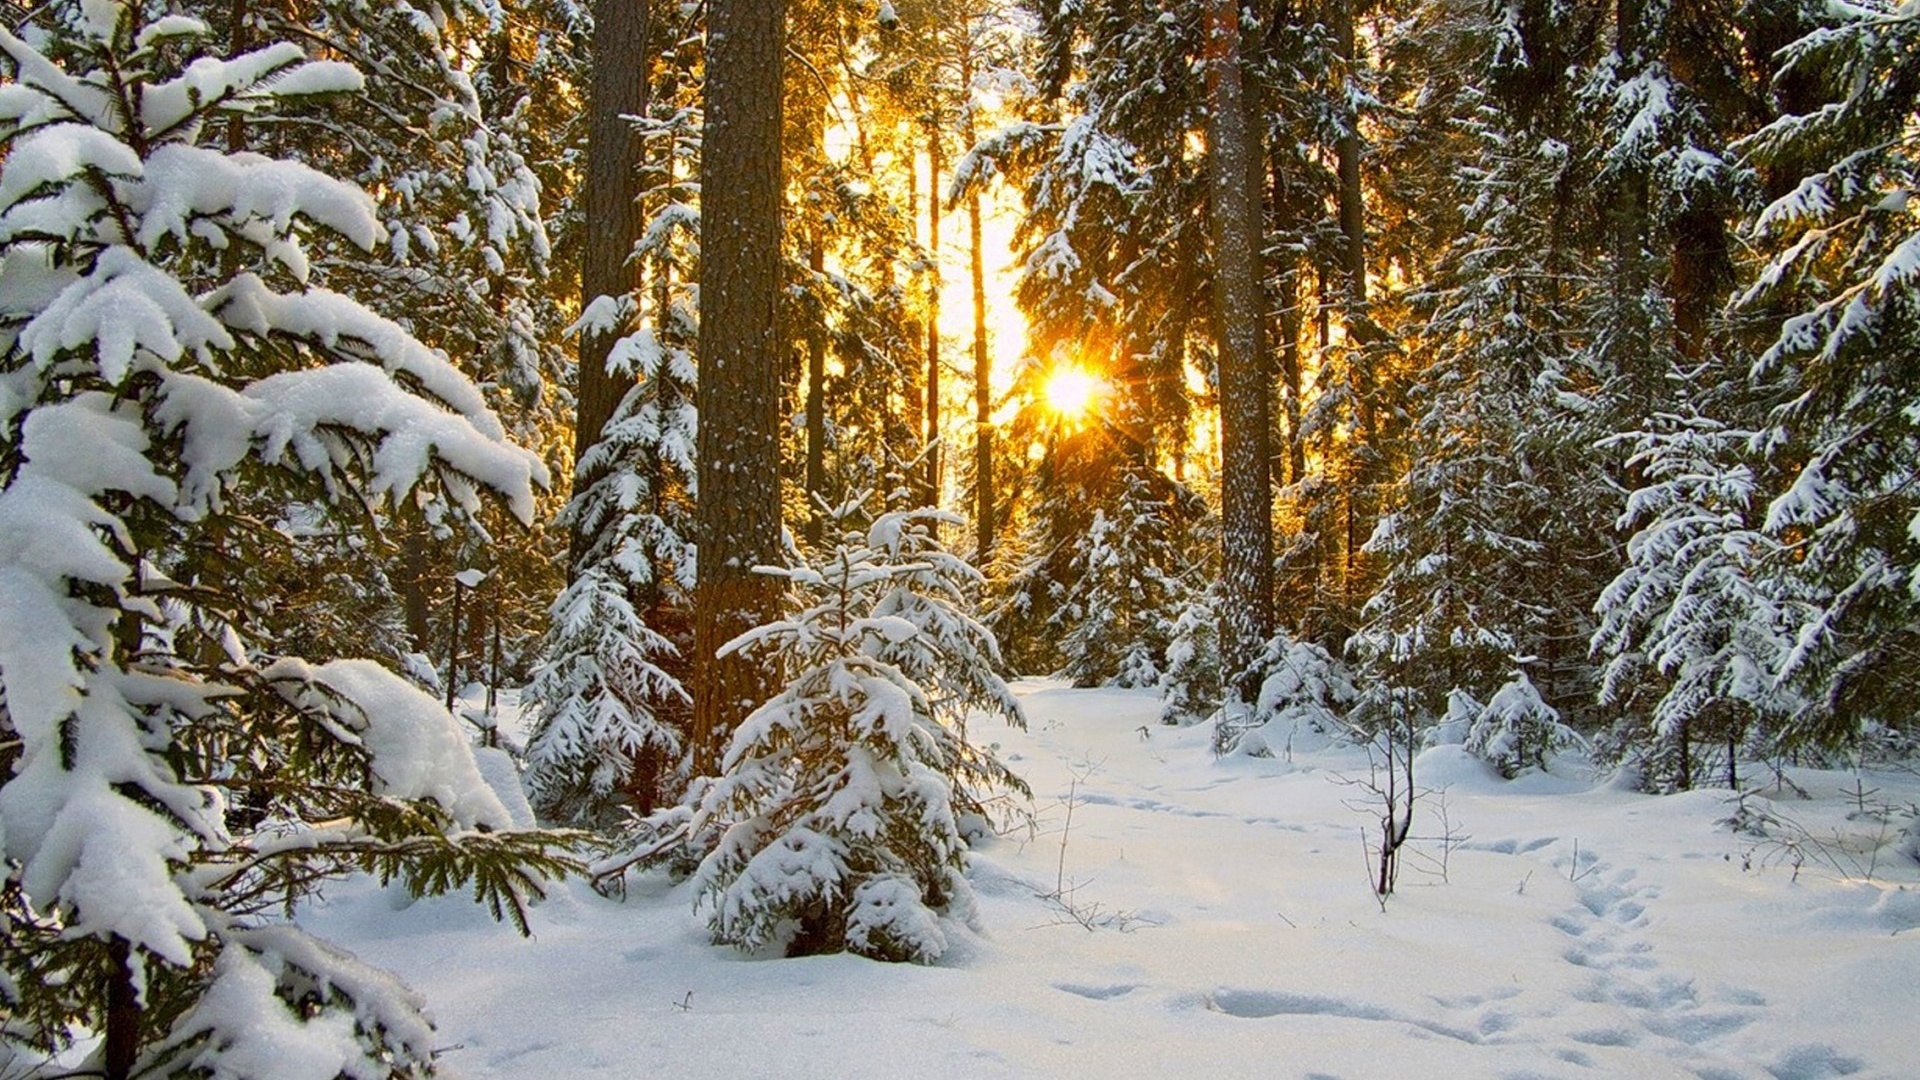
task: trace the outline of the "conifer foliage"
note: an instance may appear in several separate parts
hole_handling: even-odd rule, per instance
[[[663,788],[660,777],[676,775],[684,753],[678,724],[691,700],[681,680],[683,647],[650,625],[669,611],[685,611],[693,590],[692,508],[695,432],[692,356],[684,342],[663,345],[652,328],[642,328],[619,340],[608,355],[609,366],[632,385],[578,471],[583,482],[563,516],[581,524],[580,571],[554,603],[545,659],[524,696],[537,708],[528,775],[536,808],[548,819],[582,825],[609,824],[625,804],[647,814]]]
[[[370,661],[305,662],[248,635],[253,565],[288,541],[238,510],[266,492],[319,505],[417,499],[465,516],[493,496],[526,522],[545,468],[509,442],[475,386],[441,356],[348,296],[309,285],[309,239],[320,234],[370,251],[385,235],[370,197],[307,166],[214,147],[223,117],[269,118],[286,100],[359,91],[360,74],[282,43],[223,58],[203,22],[111,0],[50,4],[24,37],[0,30],[7,82],[0,98],[0,574],[0,843],[7,946],[0,958],[4,1037],[44,1054],[86,1030],[103,1036],[86,1067],[108,1077],[190,1075],[326,1079],[431,1073],[431,1027],[404,987],[275,917],[319,880],[355,867],[402,880],[417,894],[468,886],[515,921],[539,874],[560,869],[548,835],[512,832],[509,814],[478,773],[461,731],[437,703]]]
[[[724,835],[699,870],[703,904],[716,940],[748,949],[777,948],[791,955],[846,951],[885,960],[931,962],[946,952],[949,920],[967,921],[973,903],[965,872],[964,817],[979,813],[992,788],[1025,795],[1026,787],[965,732],[969,712],[982,709],[1024,727],[1021,706],[995,671],[999,652],[991,634],[962,610],[964,591],[978,586],[978,572],[940,547],[933,529],[958,519],[936,511],[884,512],[865,531],[855,527],[861,500],[838,507],[830,523],[842,532],[840,541],[817,564],[762,570],[785,578],[797,600],[796,611],[729,642],[728,651],[779,649],[793,674],[783,690],[752,713],[734,735],[720,778],[708,790],[692,831],[724,826]]]

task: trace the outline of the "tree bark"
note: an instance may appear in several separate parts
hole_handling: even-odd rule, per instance
[[[635,288],[635,270],[629,261],[643,225],[635,191],[644,148],[627,116],[644,114],[648,106],[650,0],[596,0],[594,5],[593,64],[589,94],[588,157],[584,201],[587,225],[581,272],[581,293],[584,303],[602,296],[624,298]],[[621,331],[583,331],[580,342],[576,402],[575,463],[584,461],[629,387],[628,382],[607,372],[607,358]],[[577,528],[570,540],[569,578],[577,576],[594,538],[580,534]],[[594,478],[576,469],[575,490],[585,489]]]
[[[1257,151],[1250,133],[1241,80],[1241,47],[1238,0],[1209,0],[1205,57],[1207,93],[1210,107],[1208,159],[1214,267],[1213,287],[1221,405],[1223,606],[1221,632],[1223,661],[1230,678],[1244,669],[1272,631],[1272,494],[1270,480],[1269,389],[1264,378],[1260,256],[1260,203],[1252,187],[1249,160]],[[1250,700],[1250,686],[1233,689],[1242,701]]]
[[[1650,278],[1646,249],[1649,230],[1650,183],[1645,167],[1625,168],[1612,197],[1610,226],[1613,267],[1610,299],[1614,308],[1613,365],[1628,393],[1627,404],[1634,414],[1626,419],[1637,420],[1655,410],[1660,376],[1653,369],[1652,328],[1647,309]],[[1650,63],[1646,39],[1647,12],[1643,0],[1616,0],[1616,48],[1621,58],[1623,78],[1634,78]]]
[[[1336,141],[1339,219],[1343,243],[1341,251],[1350,320],[1363,310],[1368,298],[1366,274],[1364,193],[1361,180],[1360,159],[1361,146],[1357,130],[1357,118],[1349,107],[1342,112],[1346,128]],[[1345,83],[1351,96],[1356,47],[1352,0],[1340,0],[1334,7],[1336,49],[1346,68]]]
[[[778,614],[782,593],[777,579],[753,572],[756,566],[777,563],[780,555],[778,306],[781,292],[782,90],[785,0],[710,0],[703,175],[724,180],[703,185],[699,411],[698,583],[696,588],[693,753],[696,774],[715,774],[723,746],[744,716],[768,697],[780,678],[776,657],[716,654],[723,644]]]
[[[926,349],[925,406],[925,504],[937,505],[940,493],[941,457],[938,444],[940,437],[940,308],[942,276],[940,227],[943,201],[939,189],[942,164],[942,147],[937,123],[930,121],[928,127],[928,149],[930,174],[928,196],[929,250],[933,266],[929,289]]]
[[[1357,113],[1350,106],[1343,110],[1344,132],[1336,139],[1339,220],[1342,237],[1341,270],[1344,281],[1344,321],[1349,343],[1348,371],[1360,438],[1358,450],[1371,450],[1377,433],[1374,380],[1365,347],[1372,342],[1373,330],[1367,311],[1369,296],[1367,277],[1364,189],[1362,184]],[[1340,0],[1334,7],[1335,46],[1345,68],[1344,79],[1349,101],[1355,96],[1354,76],[1357,52],[1353,8],[1357,0]],[[1357,497],[1357,492],[1348,492],[1349,499]]]
[[[107,1080],[128,1080],[138,1057],[142,1010],[132,971],[132,951],[126,940],[115,936],[108,946],[107,1008],[103,1036],[103,1074]]]
[[[827,350],[825,313],[815,303],[807,314],[806,348],[807,360],[805,410],[806,451],[804,485],[807,498],[807,538],[810,545],[818,546],[824,538],[824,515],[819,502],[825,498],[825,460],[826,422],[824,402],[825,363]],[[824,244],[817,225],[809,238],[808,265],[817,286],[824,273]]]
[[[969,195],[968,207],[973,325],[973,351],[975,414],[975,565],[984,568],[991,559],[996,540],[994,464],[994,434],[991,422],[992,400],[992,366],[988,348],[987,299],[984,278],[983,212],[980,193],[976,190]],[[961,80],[969,95],[963,119],[962,137],[969,148],[975,144],[977,137],[971,91],[973,80],[971,25],[962,33]]]
[[[1285,427],[1285,450],[1286,470],[1280,482],[1295,485],[1302,480],[1305,470],[1305,449],[1302,435],[1303,381],[1300,344],[1302,331],[1299,256],[1291,254],[1282,255],[1277,277],[1278,339],[1282,402]],[[1269,165],[1273,232],[1284,242],[1298,232],[1289,181],[1276,152]]]

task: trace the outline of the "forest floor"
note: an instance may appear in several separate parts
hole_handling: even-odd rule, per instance
[[[1369,889],[1363,835],[1377,819],[1354,808],[1367,757],[1354,747],[1331,747],[1285,760],[1213,757],[1206,730],[1159,727],[1152,693],[1072,690],[1051,681],[1019,682],[1031,729],[980,731],[1033,786],[1037,828],[987,841],[972,863],[978,922],[936,967],[881,964],[844,956],[755,961],[709,944],[688,886],[641,877],[620,903],[571,882],[534,910],[529,941],[458,896],[406,905],[367,881],[347,882],[302,921],[401,976],[430,1000],[450,1073],[466,1077],[852,1078],[1291,1077],[1313,1080],[1425,1077],[1817,1080],[1841,1076],[1909,1080],[1920,1074],[1920,869],[1897,849],[1902,806],[1920,800],[1920,777],[1909,771],[1787,771],[1797,785],[1748,802],[1779,817],[1769,836],[1735,834],[1726,790],[1654,797],[1618,790],[1574,764],[1504,782],[1452,747],[1423,754],[1414,850],[1384,911]]]

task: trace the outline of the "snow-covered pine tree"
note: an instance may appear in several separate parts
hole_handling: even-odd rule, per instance
[[[370,250],[317,233],[309,237],[312,283],[354,295],[446,355],[479,386],[515,442],[538,452],[550,466],[566,459],[559,439],[566,384],[565,311],[576,307],[571,275],[548,273],[553,261],[541,180],[534,167],[547,134],[564,138],[564,124],[532,132],[519,110],[541,97],[566,98],[564,76],[546,67],[543,83],[515,85],[530,44],[559,36],[527,19],[542,0],[321,0],[299,4],[181,0],[165,10],[201,18],[230,52],[257,42],[288,41],[357,67],[368,80],[362,94],[322,103],[291,101],[278,117],[222,118],[223,130],[210,136],[228,148],[299,161],[355,184],[374,197],[383,240]],[[378,520],[381,541],[347,546],[335,538],[360,534],[360,523],[315,504],[295,556],[310,567],[299,604],[260,615],[259,634],[287,635],[292,646],[394,658],[428,653],[436,667],[446,661],[452,626],[449,597],[456,571],[476,565],[490,570],[483,611],[502,628],[508,664],[536,642],[546,605],[559,585],[553,535],[537,528],[524,544],[494,546],[470,529],[407,504],[384,508]],[[403,618],[405,630],[369,646],[351,633],[328,636],[325,616],[334,611],[363,614],[383,628]],[[565,0],[554,0],[551,17],[568,20]],[[512,526],[488,512],[487,528]],[[464,656],[484,655],[468,641]],[[272,521],[275,507],[255,510]]]
[[[1525,671],[1515,671],[1510,679],[1495,692],[1467,729],[1465,747],[1470,753],[1492,764],[1509,779],[1528,768],[1543,768],[1554,753],[1579,742],[1578,736],[1561,722],[1559,713],[1543,700]]]
[[[1747,231],[1770,257],[1738,305],[1779,330],[1754,367],[1757,380],[1777,387],[1754,447],[1756,458],[1787,468],[1787,474],[1755,495],[1766,503],[1759,527],[1794,551],[1775,573],[1783,588],[1809,603],[1789,628],[1794,640],[1778,676],[1803,691],[1811,705],[1782,733],[1791,743],[1834,742],[1852,737],[1869,721],[1909,722],[1920,683],[1910,659],[1920,633],[1920,413],[1913,388],[1920,385],[1920,146],[1913,133],[1920,92],[1914,57],[1920,50],[1920,7],[1908,0],[1875,0],[1825,9],[1823,25],[1785,50],[1783,74],[1815,98],[1740,144],[1783,193],[1760,212]]]
[[[943,920],[971,917],[961,815],[981,810],[992,788],[1023,796],[1027,787],[966,734],[965,720],[978,709],[1024,727],[1022,708],[996,672],[999,652],[991,634],[962,610],[965,592],[978,585],[978,572],[940,547],[933,528],[961,520],[936,511],[888,512],[858,530],[862,500],[856,497],[831,515],[841,539],[819,564],[774,571],[789,582],[798,605],[789,618],[762,626],[728,644],[729,650],[779,649],[791,673],[785,689],[750,715],[734,736],[719,779],[708,789],[692,831],[725,830],[699,870],[700,896],[716,940],[746,949],[780,948],[790,955],[845,951],[887,960],[934,961],[948,948]]]
[[[369,81],[361,95],[320,110],[293,104],[289,122],[261,123],[229,118],[224,135],[229,147],[294,158],[349,180],[374,194],[385,233],[381,244],[366,250],[317,238],[316,281],[330,285],[355,284],[371,303],[406,319],[416,336],[469,363],[471,375],[531,400],[558,370],[560,341],[534,320],[529,291],[544,275],[550,248],[540,205],[541,186],[505,116],[490,115],[479,88],[501,109],[516,97],[498,50],[512,47],[495,39],[520,3],[516,0],[318,0],[309,4],[190,4],[231,47],[253,41],[305,40],[361,70]]]
[[[1341,738],[1352,722],[1350,715],[1362,700],[1346,665],[1316,644],[1282,632],[1269,639],[1239,680],[1260,688],[1251,708],[1224,708],[1216,715],[1214,739],[1215,753],[1237,752],[1261,757],[1285,754],[1297,747],[1305,749],[1310,742],[1323,743]]]
[[[1164,668],[1159,685],[1162,702],[1161,721],[1169,725],[1186,725],[1198,722],[1221,706],[1223,692],[1218,645],[1218,618],[1212,589],[1192,589],[1169,628]]]
[[[1565,318],[1554,298],[1571,285],[1557,219],[1571,154],[1543,115],[1528,124],[1494,95],[1447,70],[1432,72],[1432,109],[1455,114],[1440,125],[1472,161],[1446,179],[1462,207],[1459,237],[1447,237],[1418,301],[1427,322],[1411,340],[1425,366],[1409,400],[1413,411],[1406,462],[1390,491],[1389,504],[1365,546],[1384,572],[1360,613],[1366,621],[1346,649],[1362,667],[1362,679],[1411,691],[1407,702],[1428,719],[1441,711],[1450,690],[1488,697],[1510,673],[1513,655],[1564,655],[1584,661],[1584,632],[1567,635],[1567,626],[1582,626],[1591,598],[1574,579],[1581,553],[1604,548],[1611,494],[1590,447],[1593,436],[1568,385]],[[1445,10],[1455,17],[1433,32],[1469,71],[1493,69],[1497,41],[1481,15]]]
[[[1639,436],[1632,463],[1646,479],[1630,497],[1621,525],[1633,531],[1626,548],[1627,564],[1600,597],[1594,651],[1607,660],[1601,700],[1619,709],[1620,717],[1597,743],[1602,760],[1632,766],[1653,789],[1689,788],[1697,781],[1694,744],[1729,747],[1734,756],[1747,743],[1770,745],[1783,720],[1799,713],[1801,704],[1777,679],[1792,645],[1791,629],[1807,616],[1807,606],[1780,591],[1777,573],[1788,557],[1780,542],[1755,527],[1757,475],[1745,458],[1754,434],[1696,414],[1661,418],[1655,429]],[[1752,394],[1722,393],[1701,401],[1702,407],[1737,410],[1737,400]]]
[[[536,809],[549,820],[604,827],[617,821],[623,808],[651,814],[661,796],[677,796],[688,695],[682,683],[686,634],[676,641],[660,632],[682,630],[693,590],[692,505],[696,429],[690,312],[671,304],[658,325],[680,328],[663,344],[654,327],[643,327],[616,342],[607,363],[633,385],[578,471],[588,482],[566,509],[565,522],[579,521],[581,571],[555,601],[542,664],[525,692],[537,718],[529,748],[529,784]],[[604,300],[597,312],[616,306]]]
[[[451,716],[401,679],[367,660],[317,664],[248,647],[253,565],[287,540],[244,512],[271,499],[368,505],[418,498],[464,517],[495,496],[525,522],[545,468],[508,442],[477,388],[440,355],[348,296],[310,285],[311,238],[325,234],[369,250],[385,236],[371,197],[307,166],[224,149],[226,117],[269,120],[288,100],[358,92],[361,75],[282,42],[223,57],[203,22],[116,0],[57,1],[39,9],[20,35],[0,30],[0,142],[0,593],[0,742],[9,764],[0,795],[8,947],[0,956],[7,1037],[37,1055],[57,1052],[83,1031],[101,1036],[84,1067],[107,1077],[193,1075],[313,1080],[431,1073],[433,1034],[417,999],[394,981],[277,917],[320,880],[359,867],[430,893],[464,886],[516,921],[538,875],[561,869],[550,834],[514,832]]]
[[[1053,618],[1065,661],[1060,675],[1080,687],[1107,686],[1141,688],[1158,686],[1165,655],[1168,628],[1178,613],[1183,586],[1178,576],[1184,560],[1177,543],[1178,499],[1186,493],[1161,477],[1147,477],[1135,466],[1126,469],[1113,507],[1095,509],[1092,522],[1079,542],[1070,571],[1072,578],[1063,604]]]

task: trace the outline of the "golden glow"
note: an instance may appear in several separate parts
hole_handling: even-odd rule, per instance
[[[1044,385],[1043,392],[1047,407],[1065,421],[1076,421],[1087,415],[1107,390],[1105,382],[1078,366],[1064,365],[1055,370]]]

